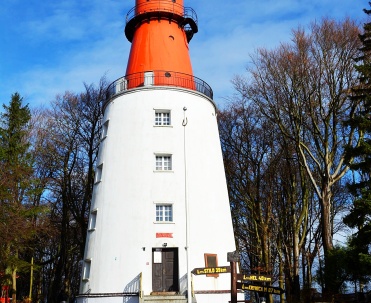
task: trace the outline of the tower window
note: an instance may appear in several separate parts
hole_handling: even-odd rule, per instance
[[[213,268],[218,267],[218,261],[217,254],[215,254],[205,253],[204,255],[205,263],[205,267],[209,267]],[[207,277],[217,277],[220,275],[218,274],[206,274]]]
[[[83,275],[82,279],[85,281],[88,281],[90,277],[91,260],[92,259],[87,259],[85,260],[84,261]]]
[[[157,204],[156,207],[156,222],[172,222],[173,220],[173,209],[171,204]]]
[[[172,169],[172,156],[170,155],[156,155],[156,171],[171,171]]]
[[[151,71],[147,71],[149,72],[144,72],[144,86],[150,86],[154,84],[154,73]]]
[[[108,132],[109,120],[108,120],[106,121],[105,121],[102,127],[102,134],[101,138],[102,140],[107,137]]]
[[[91,211],[89,223],[89,231],[91,231],[95,230],[96,225],[97,209],[96,209],[92,211]]]
[[[170,112],[169,110],[156,110],[155,113],[155,126],[167,126],[171,125]]]
[[[99,165],[96,170],[95,183],[101,182],[102,181],[102,177],[103,163]]]

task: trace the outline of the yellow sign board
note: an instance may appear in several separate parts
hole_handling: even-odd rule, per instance
[[[284,292],[281,288],[269,286],[254,285],[245,283],[237,282],[237,289],[252,291],[267,293],[271,294],[275,294],[279,295]]]
[[[270,282],[272,281],[272,277],[270,276],[261,275],[245,274],[237,274],[237,280],[249,281],[262,282]]]
[[[214,274],[229,273],[230,271],[230,266],[226,266],[222,267],[214,267],[198,268],[194,268],[192,271],[193,274],[197,275],[210,274]]]

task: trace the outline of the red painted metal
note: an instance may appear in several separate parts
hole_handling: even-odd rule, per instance
[[[151,71],[169,71],[168,77],[161,77],[155,74],[153,78],[156,82],[152,84],[156,85],[171,85],[183,87],[191,89],[195,89],[192,67],[189,53],[188,42],[186,32],[182,23],[184,20],[183,15],[184,11],[183,0],[136,0],[135,15],[130,22],[130,26],[133,30],[132,43],[126,72],[126,76],[137,73]],[[174,83],[180,79],[172,78],[172,72],[182,73],[189,76],[189,81],[183,81],[183,83]],[[127,88],[132,88],[130,81]]]

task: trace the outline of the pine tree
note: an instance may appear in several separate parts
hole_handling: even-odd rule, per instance
[[[32,209],[27,200],[30,191],[33,171],[31,154],[29,151],[30,144],[29,139],[29,123],[31,116],[28,106],[22,106],[22,99],[18,93],[13,94],[9,105],[3,105],[4,111],[0,117],[0,224],[0,272],[5,279],[4,283],[12,285],[12,294],[13,302],[16,302],[16,281],[17,271],[29,266],[27,262],[20,260],[19,255],[25,246],[27,240],[31,237],[33,230],[30,220]]]
[[[371,23],[365,23],[363,29],[363,33],[359,36],[363,46],[361,48],[362,55],[356,59],[357,64],[356,68],[359,73],[359,84],[351,90],[351,100],[357,102],[361,101],[362,106],[357,114],[346,122],[346,126],[352,125],[356,127],[362,139],[358,145],[347,149],[346,160],[353,158],[355,159],[349,164],[353,172],[358,174],[354,182],[348,186],[354,198],[353,204],[349,213],[344,219],[344,222],[350,227],[355,229],[356,231],[352,236],[349,243],[350,248],[349,259],[352,259],[352,264],[357,264],[357,273],[358,277],[353,277],[354,281],[358,281],[364,283],[371,278],[371,259],[370,255],[371,243],[371,145]],[[371,10],[365,10],[366,15],[371,15]]]

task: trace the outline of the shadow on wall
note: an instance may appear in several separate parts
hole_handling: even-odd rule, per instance
[[[179,280],[179,293],[183,295],[187,295],[187,274],[183,275]]]

